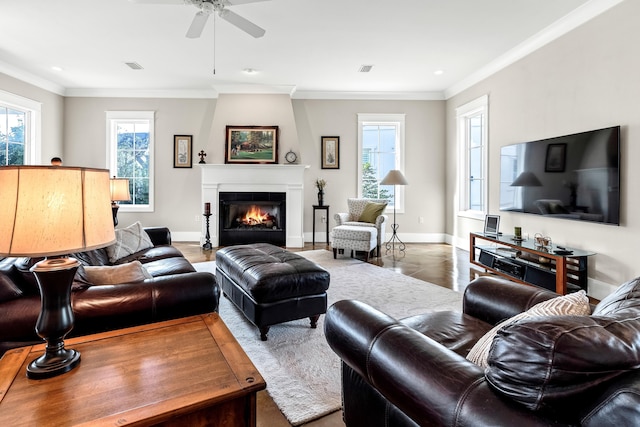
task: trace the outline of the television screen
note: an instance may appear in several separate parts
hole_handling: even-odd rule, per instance
[[[501,147],[500,210],[521,212],[557,218],[587,221],[618,225],[620,220],[620,126],[607,128],[553,138],[509,145]]]

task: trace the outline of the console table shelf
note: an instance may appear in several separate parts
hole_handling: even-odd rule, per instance
[[[587,290],[588,257],[596,253],[571,248],[561,247],[554,245],[545,248],[536,245],[533,239],[518,240],[512,235],[504,235],[492,236],[481,233],[470,233],[470,262],[492,272],[520,283],[538,286],[554,291],[562,295],[582,289]]]

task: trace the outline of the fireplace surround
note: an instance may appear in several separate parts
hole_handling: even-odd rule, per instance
[[[309,165],[298,165],[264,164],[258,165],[246,164],[202,164],[201,169],[202,182],[201,207],[206,203],[211,203],[210,240],[214,247],[223,246],[220,241],[219,223],[221,214],[220,205],[220,194],[229,192],[250,193],[284,193],[284,216],[285,220],[284,243],[285,247],[299,248],[304,246],[303,225],[304,195],[304,173]],[[204,223],[201,232],[201,245],[205,240],[206,230]]]

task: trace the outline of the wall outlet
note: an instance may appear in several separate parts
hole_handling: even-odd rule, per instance
[[[424,222],[424,217],[420,216],[418,219],[419,224],[423,224]]]
[[[326,223],[326,216],[323,215],[321,218],[321,222],[324,223]]]
[[[196,223],[197,222],[200,222],[200,215],[198,215],[196,214],[194,219]]]

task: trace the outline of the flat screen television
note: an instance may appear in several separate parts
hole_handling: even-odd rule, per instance
[[[509,145],[501,147],[500,210],[520,212],[558,218],[616,225],[620,224],[620,126],[606,128],[552,138]]]

